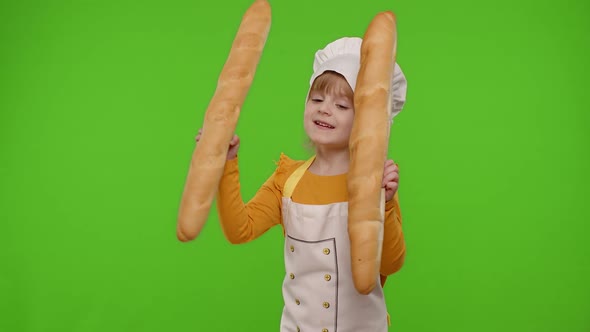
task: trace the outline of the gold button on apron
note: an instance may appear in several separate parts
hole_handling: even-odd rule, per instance
[[[297,325],[297,332],[300,332],[300,329]]]
[[[290,247],[290,251],[293,252],[294,252],[294,247],[292,244]]]
[[[322,332],[329,332],[328,329],[324,328],[323,330],[322,328]]]
[[[330,304],[328,302],[324,302],[323,305],[324,308],[329,308],[330,306]]]
[[[325,248],[324,247],[323,252],[325,255],[329,255],[330,253],[330,249],[329,248]]]
[[[297,305],[300,305],[300,300],[298,299],[296,299],[295,302]]]
[[[330,274],[326,274],[324,277],[324,278],[326,281],[330,281],[331,279],[331,275]]]
[[[295,278],[295,275],[292,273],[290,273],[290,278],[293,279]]]

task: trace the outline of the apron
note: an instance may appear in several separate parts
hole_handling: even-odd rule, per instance
[[[368,295],[363,295],[357,292],[353,284],[350,259],[350,249],[348,231],[348,202],[323,205],[310,205],[295,203],[290,199],[298,182],[311,164],[313,157],[301,166],[286,181],[282,199],[282,213],[285,232],[284,257],[286,273],[282,288],[283,298],[285,302],[280,325],[280,332],[388,332],[388,316],[382,288],[378,275],[375,289]]]

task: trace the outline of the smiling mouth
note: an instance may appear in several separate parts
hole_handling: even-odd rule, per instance
[[[319,121],[314,121],[314,123],[318,126],[329,129],[334,129],[335,127],[323,122]]]

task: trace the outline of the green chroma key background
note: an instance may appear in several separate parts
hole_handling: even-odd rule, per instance
[[[281,288],[283,273],[282,233],[278,227],[248,245],[232,246],[222,236],[215,209],[197,241],[181,244],[175,237],[177,211],[197,133],[248,1],[169,1],[55,1],[1,2],[0,7],[0,143],[0,331],[277,331],[282,307]],[[408,252],[406,264],[386,285],[387,304],[392,317],[391,331],[513,332],[590,332],[590,250],[589,237],[590,103],[587,95],[590,51],[590,4],[586,1],[382,1],[303,0],[272,2],[273,24],[254,82],[243,108],[237,130],[241,138],[240,162],[243,196],[248,200],[274,169],[281,151],[295,158],[308,158],[301,120],[315,50],[341,36],[362,36],[371,19],[381,10],[392,9],[398,16],[398,60],[409,81],[408,103],[393,125],[389,156],[401,165],[400,194]]]

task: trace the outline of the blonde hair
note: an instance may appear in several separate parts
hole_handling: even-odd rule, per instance
[[[310,89],[308,96],[308,101],[312,93],[317,92],[333,94],[340,95],[347,97],[351,102],[353,101],[354,93],[352,89],[344,77],[344,76],[334,71],[326,71],[315,79]]]

